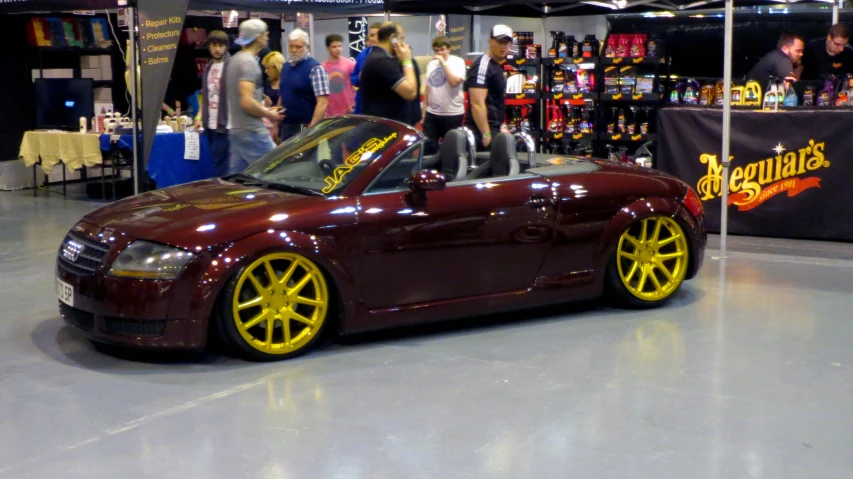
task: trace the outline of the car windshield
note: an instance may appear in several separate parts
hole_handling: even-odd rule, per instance
[[[344,189],[363,173],[367,167],[400,139],[401,132],[398,128],[366,119],[341,117],[323,121],[283,143],[241,173],[272,186],[276,186],[307,194],[335,195]]]

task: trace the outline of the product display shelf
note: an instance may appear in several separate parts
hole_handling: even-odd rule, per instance
[[[540,148],[541,152],[567,154],[573,149],[587,149],[596,138],[594,126],[597,122],[597,110],[596,105],[599,99],[597,88],[597,72],[599,65],[599,57],[547,57],[542,59],[542,95],[543,127]],[[555,84],[554,73],[562,69],[567,79],[574,83],[576,79],[569,78],[574,74],[581,71],[588,71],[592,88],[587,93],[577,92],[554,91]],[[581,133],[580,129],[585,123],[589,132]]]
[[[667,57],[604,57],[599,60],[602,65],[648,65],[667,64]]]
[[[606,149],[617,145],[628,147],[630,151],[649,143],[654,144],[657,138],[656,121],[658,111],[664,106],[669,80],[671,59],[665,55],[650,57],[606,57],[600,58],[599,78],[602,92],[598,98],[599,120],[596,126],[596,153],[604,156]],[[606,93],[605,77],[608,69],[615,66],[622,68],[630,66],[635,68],[636,78],[652,79],[652,92],[635,93],[635,92]],[[618,130],[619,118],[613,118],[615,112],[616,116],[623,114],[625,124],[633,122],[635,126],[634,132]],[[639,132],[640,122],[647,123],[647,135]],[[635,118],[641,112],[642,117]],[[634,88],[638,85],[635,79]],[[613,131],[614,122],[617,126]]]

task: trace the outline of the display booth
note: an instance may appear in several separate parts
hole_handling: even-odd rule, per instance
[[[655,166],[693,181],[683,162],[694,161],[674,139],[693,134],[686,125],[709,125],[717,120],[722,125],[718,136],[709,130],[704,137],[711,142],[719,141],[720,147],[712,151],[707,141],[701,145],[719,159],[729,158],[731,121],[757,114],[739,109],[763,109],[764,105],[742,105],[747,93],[736,81],[732,89],[732,63],[754,59],[733,54],[733,1],[725,1],[725,10],[710,13],[722,22],[716,42],[723,43],[723,78],[687,80],[678,72],[682,65],[673,62],[689,42],[673,41],[671,31],[661,33],[628,18],[633,11],[652,12],[636,17],[667,23],[681,13],[720,4],[712,1],[609,1],[523,2],[514,0],[497,4],[483,2],[470,6],[448,1],[398,0],[364,0],[341,3],[348,14],[359,15],[382,11],[445,15],[451,35],[471,51],[482,51],[490,15],[516,16],[523,27],[512,25],[517,34],[512,56],[506,66],[509,78],[507,122],[512,130],[525,131],[538,140],[536,148],[542,151],[602,156],[617,160],[655,155]],[[190,3],[141,0],[136,4],[140,26],[141,63],[150,65],[142,70],[141,89],[144,94],[142,140],[142,158],[149,158],[154,127],[160,113],[157,106],[165,94],[167,71],[173,58],[151,64],[145,39],[154,38],[164,45],[165,31],[185,27],[186,8],[236,8],[277,13],[328,9],[327,4],[319,2],[262,2]],[[729,177],[729,161],[720,160],[720,195],[704,198],[708,212],[720,211],[720,222],[710,221],[711,231],[717,226],[725,239],[728,211],[744,199],[738,190],[730,201],[729,189],[739,190],[741,178]],[[606,21],[577,36],[579,23],[570,16],[610,13]],[[839,14],[836,4],[829,4],[820,21],[825,29]],[[782,229],[746,229],[737,227],[736,232],[791,236]],[[778,122],[791,125],[799,122],[798,112],[776,113]],[[706,91],[719,96],[718,104],[697,105]],[[136,162],[137,190],[145,190],[140,183],[145,162]],[[846,233],[829,233],[815,237],[847,238]],[[733,204],[728,208],[715,208],[714,201]],[[805,190],[792,196],[806,198],[814,192]],[[760,4],[764,2],[738,2],[738,6]],[[786,109],[778,101],[771,109]],[[715,56],[704,63],[719,64]],[[703,18],[707,14],[694,14],[689,18]],[[778,200],[767,198],[767,206]],[[763,209],[754,207],[753,214]],[[540,22],[537,29],[531,22]]]

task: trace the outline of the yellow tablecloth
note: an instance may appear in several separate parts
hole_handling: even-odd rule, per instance
[[[73,171],[79,169],[83,166],[90,167],[101,164],[102,160],[99,141],[99,134],[95,133],[63,132],[59,131],[27,131],[20,146],[19,157],[29,167],[37,163],[40,156],[42,161],[41,165],[46,174],[50,173],[53,166],[62,161],[69,170]]]

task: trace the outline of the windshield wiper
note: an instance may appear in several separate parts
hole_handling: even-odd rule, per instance
[[[235,182],[243,184],[250,184],[258,186],[267,184],[265,182],[254,177],[242,173],[238,173],[225,178],[226,180]]]
[[[280,191],[291,192],[297,193],[310,196],[317,196],[324,197],[325,195],[319,191],[308,188],[290,185],[282,183],[275,183],[269,182],[267,183],[263,183],[264,187]]]

